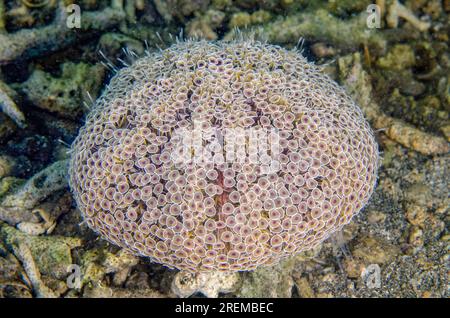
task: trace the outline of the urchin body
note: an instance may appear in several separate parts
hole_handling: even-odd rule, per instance
[[[231,270],[251,270],[260,265],[271,264],[283,258],[314,247],[350,221],[368,201],[375,185],[378,160],[378,149],[372,132],[358,107],[341,88],[296,51],[289,51],[276,46],[246,41],[209,43],[202,41],[180,43],[160,52],[139,59],[130,66],[119,71],[96,103],[74,143],[70,171],[70,184],[79,208],[89,226],[111,242],[167,266],[190,271]],[[268,146],[264,147],[258,134],[259,145],[253,145],[248,131],[268,132]],[[198,130],[202,132],[213,130],[213,134],[200,134],[197,140],[186,132]],[[242,147],[231,156],[227,155],[232,141]],[[232,138],[219,138],[231,131]],[[192,160],[186,157],[186,153],[197,157]]]

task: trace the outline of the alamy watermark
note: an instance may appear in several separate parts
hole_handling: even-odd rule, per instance
[[[172,137],[172,141],[175,141],[174,150],[171,154],[171,159],[174,163],[179,165],[192,163],[198,166],[203,166],[209,164],[216,166],[234,163],[259,165],[261,174],[265,174],[274,173],[280,170],[280,166],[279,157],[281,153],[279,131],[275,128],[266,129],[261,127],[256,127],[244,128],[240,127],[220,129],[220,130],[215,127],[204,126],[202,122],[194,121],[194,128],[180,128],[175,131]]]
[[[81,28],[81,9],[79,5],[75,4],[71,4],[66,7],[66,12],[70,14],[66,17],[66,26],[71,29],[76,28]]]
[[[361,273],[361,277],[366,286],[370,289],[379,288],[381,287],[381,270],[379,265],[377,264],[371,264],[365,268]]]
[[[71,29],[76,28],[81,28],[81,9],[79,5],[75,4],[71,4],[66,7],[66,12],[69,14],[66,19],[66,26]],[[367,6],[366,11],[368,13],[368,17],[366,19],[366,24],[369,29],[381,28],[381,7],[375,4],[371,4]]]
[[[67,272],[70,273],[66,279],[66,283],[69,288],[76,289],[80,289],[81,287],[81,275],[82,277],[80,265],[74,264],[70,264],[67,268]]]

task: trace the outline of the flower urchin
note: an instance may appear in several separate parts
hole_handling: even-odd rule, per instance
[[[216,270],[251,270],[260,265],[273,263],[284,257],[312,248],[349,222],[367,202],[375,186],[378,160],[378,149],[372,132],[358,107],[341,88],[296,51],[289,51],[276,46],[250,41],[222,42],[189,41],[176,44],[160,52],[138,59],[130,66],[119,71],[96,103],[73,145],[73,155],[70,167],[70,184],[77,203],[88,225],[111,242],[167,266],[194,272]]]

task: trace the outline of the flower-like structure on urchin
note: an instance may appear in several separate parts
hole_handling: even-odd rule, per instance
[[[369,200],[376,182],[378,161],[378,148],[372,132],[361,111],[343,89],[312,65],[297,51],[257,42],[246,41],[224,42],[187,41],[179,43],[157,53],[149,53],[115,75],[89,114],[74,143],[70,169],[70,184],[79,208],[87,224],[104,238],[115,244],[167,266],[194,272],[217,270],[251,270],[260,265],[271,264],[287,256],[312,248],[349,222]]]

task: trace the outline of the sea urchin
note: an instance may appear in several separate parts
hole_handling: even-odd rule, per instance
[[[116,74],[89,114],[74,143],[70,169],[70,184],[77,203],[87,224],[104,238],[115,244],[167,266],[194,272],[216,270],[251,270],[260,265],[273,263],[284,257],[312,248],[349,222],[367,202],[374,189],[378,162],[378,149],[372,132],[361,111],[343,89],[312,65],[297,51],[251,41],[220,42],[189,41],[176,44],[160,52],[142,57]]]

